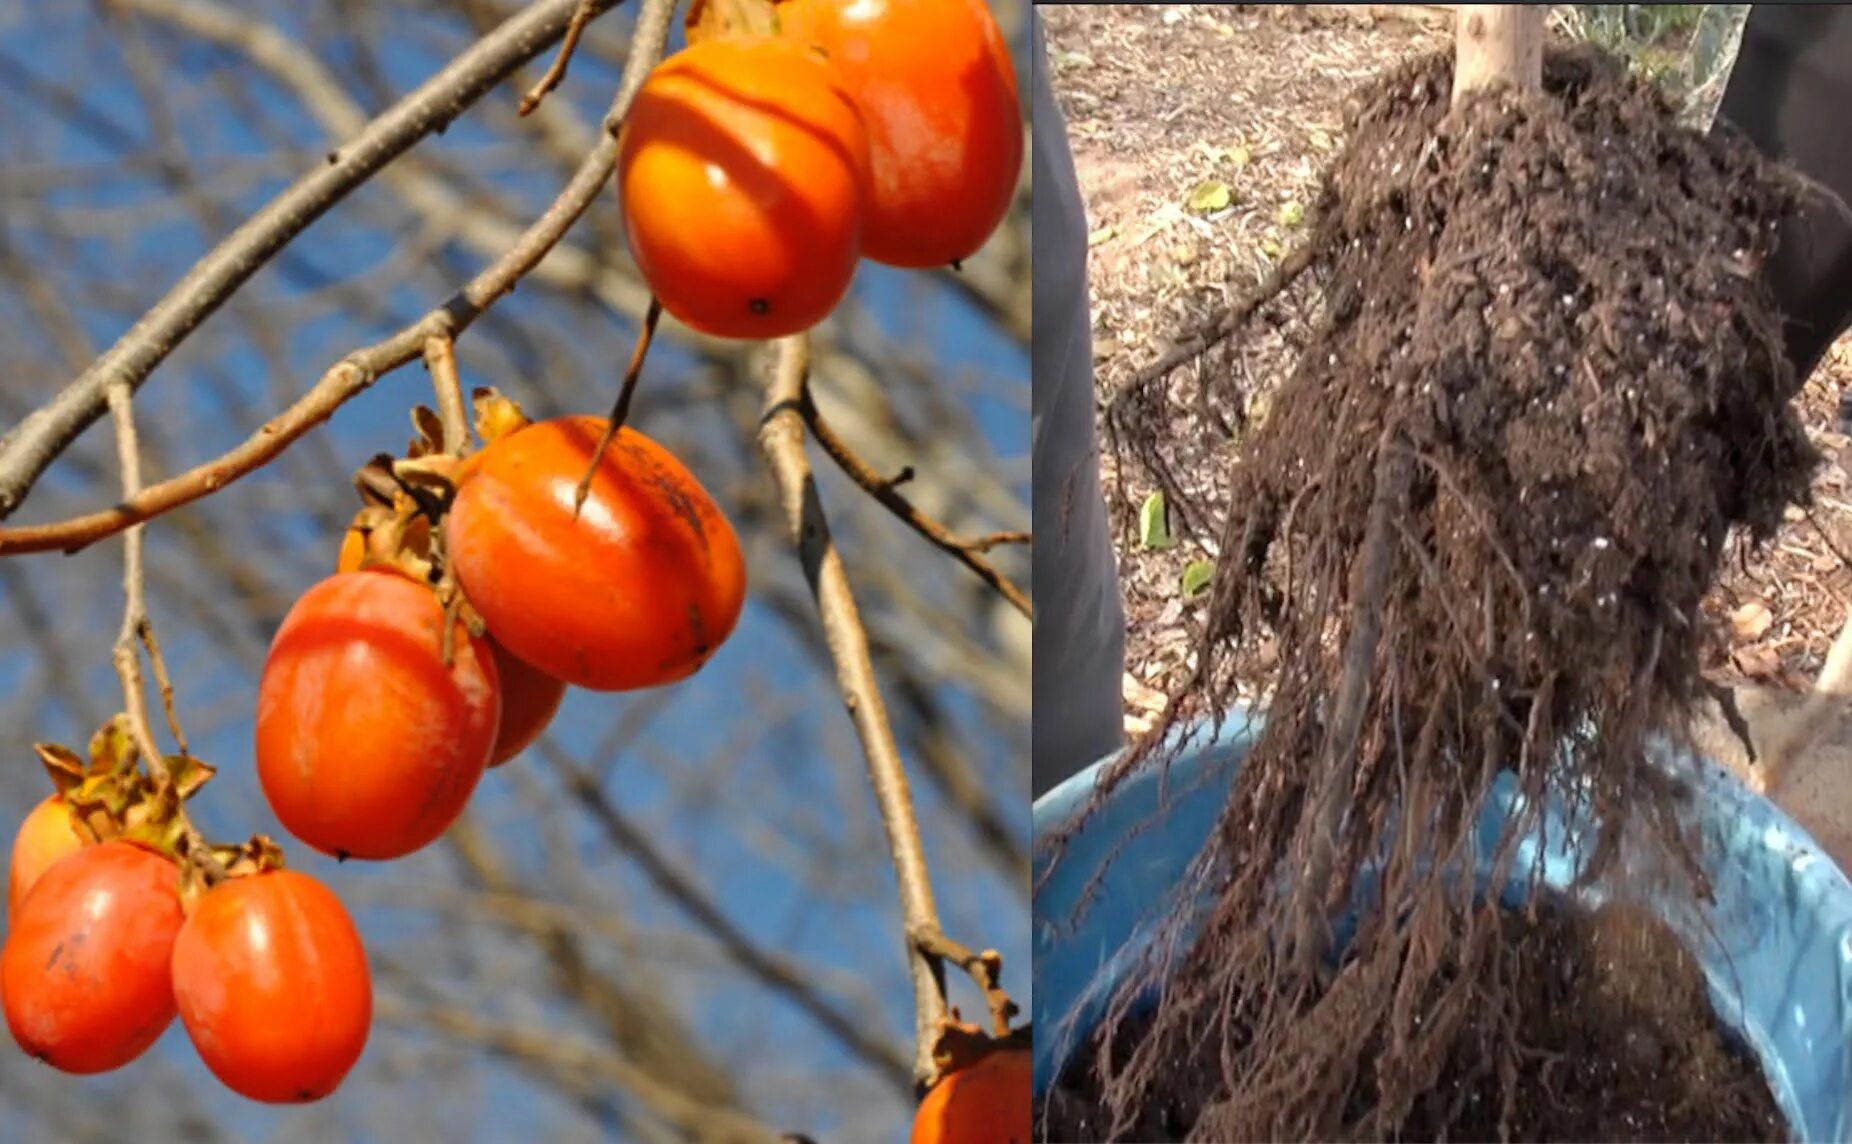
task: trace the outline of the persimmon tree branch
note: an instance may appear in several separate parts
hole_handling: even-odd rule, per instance
[[[427,339],[422,352],[427,369],[431,376],[443,433],[442,445],[445,452],[454,456],[462,453],[469,441],[469,421],[452,336],[440,334]]]
[[[506,252],[449,299],[384,340],[349,354],[327,371],[303,396],[234,449],[193,469],[150,487],[110,508],[47,525],[0,529],[0,555],[53,550],[73,551],[214,492],[269,462],[347,402],[390,372],[420,356],[432,338],[456,338],[546,256],[608,184],[615,171],[617,153],[616,130],[641,84],[662,54],[674,8],[673,0],[643,0],[624,73],[605,122],[606,128],[559,195]],[[5,492],[5,449],[0,447],[0,495]]]
[[[562,36],[584,0],[535,0],[329,154],[327,164],[304,175],[218,244],[119,340],[52,399],[0,439],[0,520],[14,512],[52,461],[106,410],[112,386],[139,387],[160,363],[264,265],[313,222],[426,136],[441,130],[520,67],[538,56]],[[591,0],[599,11],[613,6],[618,0]]]
[[[122,625],[112,651],[113,664],[122,688],[130,735],[158,789],[171,789],[174,779],[152,730],[140,660],[140,646],[146,646],[162,689],[168,720],[183,753],[186,746],[173,705],[171,684],[152,632],[152,623],[146,607],[143,530],[138,526],[128,529],[124,539],[124,612]],[[134,420],[131,389],[124,383],[111,389],[108,398],[116,428],[116,440],[124,499],[130,499],[139,491],[141,480],[140,444]],[[222,879],[226,871],[181,806],[176,813],[185,835],[187,855],[200,863],[210,882]]]
[[[1027,543],[1031,538],[1028,532],[1007,532],[972,538],[959,536],[918,509],[897,489],[904,478],[884,478],[830,428],[806,385],[800,397],[800,411],[812,436],[843,472],[913,530],[962,563],[1026,617],[1033,620],[1033,610],[1029,595],[981,555],[1001,543]]]
[[[860,742],[898,883],[915,1005],[915,1083],[922,1091],[939,1073],[934,1051],[948,1013],[944,966],[949,943],[942,931],[911,792],[873,665],[868,638],[843,562],[833,540],[805,449],[807,389],[810,358],[809,335],[801,334],[776,341],[758,444],[773,475],[786,526],[810,585],[843,698]],[[994,954],[961,966],[983,988],[995,981],[982,975],[996,959]]]
[[[518,107],[518,114],[524,118],[537,109],[546,96],[564,80],[571,59],[586,25],[599,9],[600,5],[594,0],[580,0],[566,29],[561,45],[548,69],[523,97]]]

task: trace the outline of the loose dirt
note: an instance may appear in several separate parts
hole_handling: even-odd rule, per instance
[[[1744,1044],[1721,1028],[1710,1011],[1700,968],[1670,931],[1639,911],[1611,906],[1591,915],[1560,907],[1542,910],[1534,928],[1518,913],[1505,914],[1504,926],[1515,987],[1516,1074],[1507,1088],[1492,1073],[1504,1031],[1470,1018],[1433,1088],[1386,1139],[1401,1141],[1497,1139],[1502,1123],[1516,1128],[1512,1138],[1544,1142],[1720,1139],[1776,1142],[1790,1137],[1773,1096]],[[1224,1096],[1213,1041],[1205,1036],[1168,1060],[1168,1081],[1156,1089],[1134,1122],[1115,1134],[1097,1075],[1099,1044],[1088,1042],[1056,1080],[1038,1112],[1037,1139],[1088,1144],[1110,1140],[1163,1142],[1189,1140],[1204,1111]],[[1140,1043],[1150,1024],[1143,1010],[1124,1026],[1122,1048]],[[1508,1090],[1514,1105],[1502,1107]]]

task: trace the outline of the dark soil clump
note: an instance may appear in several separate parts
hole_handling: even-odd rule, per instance
[[[1309,244],[1284,261],[1271,292],[1311,287],[1302,351],[1264,420],[1241,438],[1195,670],[1152,735],[1104,776],[1101,798],[1124,776],[1185,748],[1167,732],[1263,696],[1268,715],[1189,887],[1210,897],[1208,916],[1174,916],[1114,998],[1106,1022],[1105,1104],[1121,1126],[1133,1124],[1201,1043],[1221,1082],[1197,1129],[1205,1139],[1385,1139],[1430,1106],[1450,1062],[1483,1051],[1492,1135],[1527,1134],[1513,1103],[1522,1073],[1524,968],[1498,905],[1461,892],[1456,874],[1479,851],[1478,817],[1501,770],[1515,773],[1522,800],[1493,856],[1493,884],[1502,884],[1544,806],[1565,801],[1594,827],[1587,881],[1613,874],[1620,835],[1654,852],[1666,893],[1699,902],[1707,892],[1678,783],[1650,761],[1649,736],[1680,738],[1701,691],[1696,621],[1733,527],[1765,538],[1788,503],[1804,501],[1816,458],[1789,403],[1798,388],[1759,267],[1791,202],[1789,184],[1745,142],[1686,130],[1661,95],[1605,54],[1579,49],[1547,55],[1544,93],[1482,92],[1450,112],[1451,55],[1418,60],[1364,90],[1322,194]],[[1110,434],[1164,481],[1166,389],[1155,376],[1114,399]],[[1358,896],[1367,875],[1375,893],[1335,963],[1337,911]],[[1269,302],[1264,294],[1226,316],[1231,345]],[[1123,1026],[1156,993],[1148,1028],[1132,1043]]]
[[[1534,1141],[1784,1141],[1791,1137],[1758,1064],[1743,1043],[1722,1031],[1710,1009],[1701,969],[1668,929],[1637,910],[1611,907],[1592,914],[1558,908],[1542,910],[1534,927],[1516,912],[1504,915],[1506,954],[1512,961],[1509,986],[1487,991],[1486,1005],[1515,1005],[1516,1071],[1506,1087],[1492,1074],[1506,1030],[1497,1023],[1469,1016],[1433,1087],[1387,1138],[1395,1141],[1497,1140],[1503,1122],[1520,1126],[1519,1138]],[[1154,1089],[1138,1120],[1120,1136],[1109,1136],[1110,1114],[1101,1100],[1095,1043],[1078,1053],[1037,1109],[1037,1139],[1085,1144],[1110,1140],[1163,1142],[1188,1140],[1204,1109],[1222,1098],[1216,1045],[1205,1038],[1168,1064],[1168,1080]],[[1141,1040],[1151,1021],[1143,1010],[1122,1026],[1122,1049]]]

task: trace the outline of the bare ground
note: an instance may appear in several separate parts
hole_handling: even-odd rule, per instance
[[[1339,143],[1344,101],[1360,81],[1406,57],[1450,42],[1447,23],[1419,9],[1396,7],[1078,5],[1043,7],[1053,76],[1088,209],[1096,383],[1101,407],[1138,370],[1202,323],[1210,310],[1247,292],[1300,240],[1323,167]],[[1827,459],[1816,481],[1812,508],[1790,508],[1787,523],[1770,547],[1741,555],[1707,603],[1707,670],[1719,681],[1746,690],[1745,713],[1788,706],[1790,693],[1810,686],[1852,602],[1852,481],[1852,441],[1834,429],[1837,394],[1852,378],[1851,337],[1837,344],[1803,391],[1803,420]],[[1152,486],[1107,455],[1102,473],[1116,521],[1127,622],[1126,711],[1128,731],[1143,728],[1187,666],[1203,601],[1184,598],[1182,572],[1191,562],[1214,557],[1213,538],[1183,536],[1173,548],[1148,549],[1140,542],[1137,512]],[[1817,757],[1800,763],[1775,796],[1818,836],[1846,839],[1841,865],[1852,859],[1852,738],[1843,726]],[[1285,335],[1271,332],[1237,347],[1234,367],[1248,418],[1265,418],[1270,394],[1292,357]],[[1180,434],[1170,458],[1196,492],[1218,508],[1226,503],[1226,474],[1234,442],[1213,444],[1193,430]],[[1195,365],[1176,371],[1171,385],[1180,410],[1194,391]]]

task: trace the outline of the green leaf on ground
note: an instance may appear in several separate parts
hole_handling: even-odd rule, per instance
[[[1209,560],[1195,560],[1186,565],[1181,575],[1181,593],[1184,601],[1193,601],[1208,588],[1213,579],[1216,564]]]
[[[1189,191],[1185,204],[1190,211],[1199,214],[1211,214],[1228,208],[1234,201],[1234,190],[1224,181],[1211,179],[1198,183]]]
[[[1166,503],[1162,491],[1155,491],[1146,498],[1140,509],[1139,522],[1141,546],[1147,550],[1159,550],[1171,548],[1176,542],[1170,531]]]

